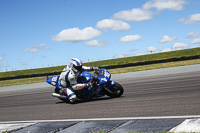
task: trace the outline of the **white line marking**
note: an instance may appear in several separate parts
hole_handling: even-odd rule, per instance
[[[54,122],[71,122],[75,121],[73,122],[86,121],[107,121],[112,120],[110,121],[117,120],[148,120],[152,119],[150,120],[163,119],[183,119],[196,118],[200,118],[200,115],[189,115],[185,116],[159,116],[143,117],[129,117],[113,118],[96,118],[80,119],[69,119],[53,120],[38,120],[22,121],[10,121],[0,122],[0,124],[4,124],[17,123],[39,123]]]

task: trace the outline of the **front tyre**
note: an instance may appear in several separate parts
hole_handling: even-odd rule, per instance
[[[118,83],[116,81],[115,85],[111,86],[112,87],[108,89],[110,90],[106,90],[105,88],[105,94],[111,97],[112,98],[119,97],[123,94],[124,90],[122,86]]]

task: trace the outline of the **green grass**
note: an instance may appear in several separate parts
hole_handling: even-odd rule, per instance
[[[100,67],[112,65],[126,64],[129,63],[141,62],[155,60],[159,60],[164,59],[181,57],[185,56],[189,56],[200,55],[200,48],[193,48],[195,49],[190,49],[175,51],[162,53],[154,54],[139,56],[131,57],[116,59],[100,61],[87,63],[84,63],[84,65],[89,66],[96,66]],[[200,59],[194,59],[196,60],[191,60],[181,61],[175,62],[163,63],[148,65],[129,67],[113,69],[110,69],[111,74],[122,73],[130,72],[147,70],[164,68],[171,67],[181,66],[188,65],[196,64],[200,64]],[[0,73],[0,77],[10,77],[22,75],[38,74],[52,72],[60,72],[66,66],[59,66],[55,67],[43,68],[38,69],[22,70],[18,71],[4,72]],[[44,82],[46,77],[37,77],[33,78],[18,79],[10,80],[6,80],[0,81],[0,87],[5,86],[7,86],[25,84],[33,83]]]
[[[131,72],[147,70],[156,69],[172,67],[181,66],[197,64],[200,64],[200,59],[196,59],[194,60],[180,61],[176,62],[162,63],[149,65],[139,66],[129,67],[113,69],[107,69],[109,70],[111,74],[122,73]],[[0,87],[5,86],[18,85],[23,84],[36,83],[41,82],[45,82],[46,78],[47,77],[37,77],[33,78],[18,79],[10,80],[6,80],[0,81]]]
[[[200,59],[195,59],[193,60],[182,61],[174,62],[163,63],[155,64],[147,65],[139,66],[127,67],[123,68],[111,69],[108,71],[112,74],[121,73],[131,72],[140,71],[149,70],[156,69],[167,68],[172,67],[183,66],[196,64],[200,64]]]
[[[163,53],[153,54],[138,56],[123,58],[115,59],[100,61],[92,62],[88,63],[84,63],[84,65],[89,66],[95,66],[100,67],[114,65],[124,64],[131,63],[140,62],[156,60],[166,59],[171,58],[175,58],[179,57],[188,56],[200,55],[200,48],[192,48],[194,49],[189,49],[176,51],[168,52]],[[37,69],[23,70],[18,71],[4,72],[0,73],[0,77],[10,77],[22,75],[38,74],[50,72],[60,72],[65,67],[63,66],[56,66],[58,67],[41,68]]]
[[[55,67],[43,68],[36,69],[22,70],[16,71],[4,72],[0,73],[0,77],[12,77],[22,75],[38,74],[44,73],[55,72],[63,71],[61,70],[65,67],[63,66],[59,66]]]
[[[7,86],[17,85],[26,84],[37,83],[41,82],[45,82],[46,81],[46,77],[36,77],[32,78],[28,78],[20,79],[6,80],[0,81],[0,87]]]
[[[89,63],[85,63],[85,65],[92,66],[96,66],[100,67],[112,65],[117,65],[131,63],[141,62],[148,61],[159,60],[163,59],[176,58],[185,56],[189,56],[200,55],[200,48],[193,48],[195,49],[190,49],[175,51],[161,53],[153,54],[138,56],[124,58],[116,59],[107,60],[94,62]]]

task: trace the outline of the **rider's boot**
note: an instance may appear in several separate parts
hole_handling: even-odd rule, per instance
[[[72,90],[68,88],[64,88],[64,93],[67,95],[70,102],[70,103],[74,103],[78,100],[76,95]]]

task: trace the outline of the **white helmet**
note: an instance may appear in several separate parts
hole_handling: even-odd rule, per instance
[[[72,58],[71,61],[70,65],[72,70],[75,72],[81,71],[82,69],[82,63],[79,59],[75,58]]]

